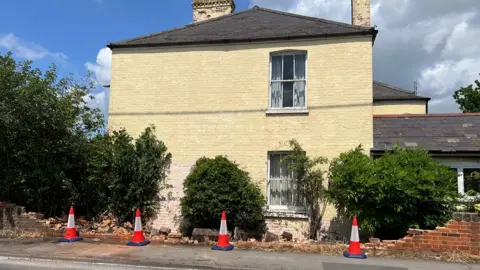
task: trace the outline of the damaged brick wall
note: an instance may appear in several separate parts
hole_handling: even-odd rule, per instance
[[[8,204],[0,206],[0,230],[14,230],[34,232],[42,232],[46,230],[44,226],[38,222],[36,218],[26,214],[24,207],[18,206],[14,204]]]
[[[455,213],[454,218],[447,223],[444,227],[438,227],[434,230],[422,230],[412,229],[408,231],[408,236],[396,241],[384,241],[375,245],[379,246],[383,246],[387,249],[407,251],[420,251],[443,252],[447,252],[457,250],[476,255],[480,255],[480,215],[477,213]],[[372,247],[373,243],[366,245],[367,249]]]

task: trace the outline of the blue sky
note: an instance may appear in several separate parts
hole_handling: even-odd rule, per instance
[[[85,75],[89,69],[100,87],[94,93],[97,98],[92,104],[106,111],[108,103],[108,96],[99,85],[109,82],[111,57],[109,50],[104,48],[108,43],[189,24],[192,20],[191,0],[3,0],[0,12],[0,52],[13,51],[15,57],[20,60],[29,59],[34,61],[34,66],[45,69],[52,63],[56,63],[61,77],[71,72],[78,78]],[[374,48],[374,79],[410,90],[417,81],[420,95],[432,97],[429,108],[429,112],[458,112],[458,106],[451,97],[454,91],[479,79],[480,65],[480,47],[476,38],[480,35],[480,7],[477,0],[428,0],[416,1],[394,0],[371,0],[372,25],[376,25],[379,32]],[[350,10],[351,0],[235,0],[238,12],[254,5],[315,17],[350,23]]]
[[[77,78],[87,75],[87,66],[94,72],[102,68],[101,64],[97,63],[97,57],[100,49],[104,48],[110,42],[118,41],[191,23],[192,17],[191,0],[141,0],[137,1],[129,0],[43,0],[39,1],[25,0],[3,0],[0,14],[0,52],[5,53],[9,50],[13,51],[14,57],[20,60],[30,59],[34,61],[34,66],[45,70],[50,64],[55,63],[61,76],[65,76],[72,72]],[[97,98],[97,102],[92,103],[105,111],[107,107],[105,95],[101,86],[106,80],[99,78],[99,86],[93,93]],[[242,10],[248,8],[250,4],[248,0],[236,0],[237,10]]]

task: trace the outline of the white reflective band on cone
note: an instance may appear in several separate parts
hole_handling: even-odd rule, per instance
[[[351,235],[351,241],[355,242],[359,242],[359,236],[358,227],[356,226],[352,226]]]
[[[73,214],[69,214],[67,228],[74,228],[75,226],[74,220],[74,216]]]
[[[221,223],[220,230],[219,234],[223,235],[227,235],[228,233],[227,234],[227,229],[226,220],[221,220]]]
[[[142,231],[141,217],[136,217],[135,220],[135,224],[134,231]]]

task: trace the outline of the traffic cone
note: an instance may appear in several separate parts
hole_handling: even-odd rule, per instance
[[[59,242],[74,242],[82,240],[82,238],[78,236],[77,231],[75,227],[74,208],[75,207],[71,206],[69,212],[67,227],[66,231],[65,232],[64,237],[59,240]]]
[[[151,242],[147,240],[145,240],[142,228],[141,217],[140,210],[138,207],[136,210],[136,214],[134,228],[134,233],[133,237],[131,241],[127,243],[127,246],[143,246],[147,245]]]
[[[229,243],[229,238],[227,229],[226,214],[224,210],[222,213],[220,228],[218,240],[217,245],[213,246],[211,250],[229,251],[233,250],[234,246]]]
[[[348,251],[344,251],[344,256],[348,258],[354,258],[363,259],[367,258],[367,257],[360,247],[360,243],[359,236],[357,220],[356,216],[354,216],[352,225],[351,236]]]

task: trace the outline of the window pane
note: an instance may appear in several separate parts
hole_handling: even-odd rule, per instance
[[[273,205],[283,205],[285,206],[292,205],[292,194],[290,189],[289,188],[289,181],[285,180],[272,180],[274,181],[270,181],[270,204]]]
[[[271,79],[274,80],[280,80],[282,79],[281,74],[282,76],[282,56],[273,56],[272,58]]]
[[[283,90],[282,103],[282,107],[293,107],[293,82],[286,82],[284,83],[283,84]]]
[[[276,178],[276,179],[280,178],[280,156],[278,155],[271,155],[270,158],[270,177],[272,178]]]
[[[295,79],[305,79],[305,66],[306,55],[295,55]]]
[[[281,83],[282,82],[272,82],[271,85],[271,107],[274,108],[280,108],[282,103]]]
[[[464,169],[464,192],[467,193],[471,192],[476,193],[480,193],[480,169]]]
[[[294,56],[292,55],[285,55],[283,61],[283,80],[292,80],[294,77]]]
[[[294,97],[293,95],[294,100],[293,101],[294,107],[305,107],[305,81],[298,81],[294,83]]]

